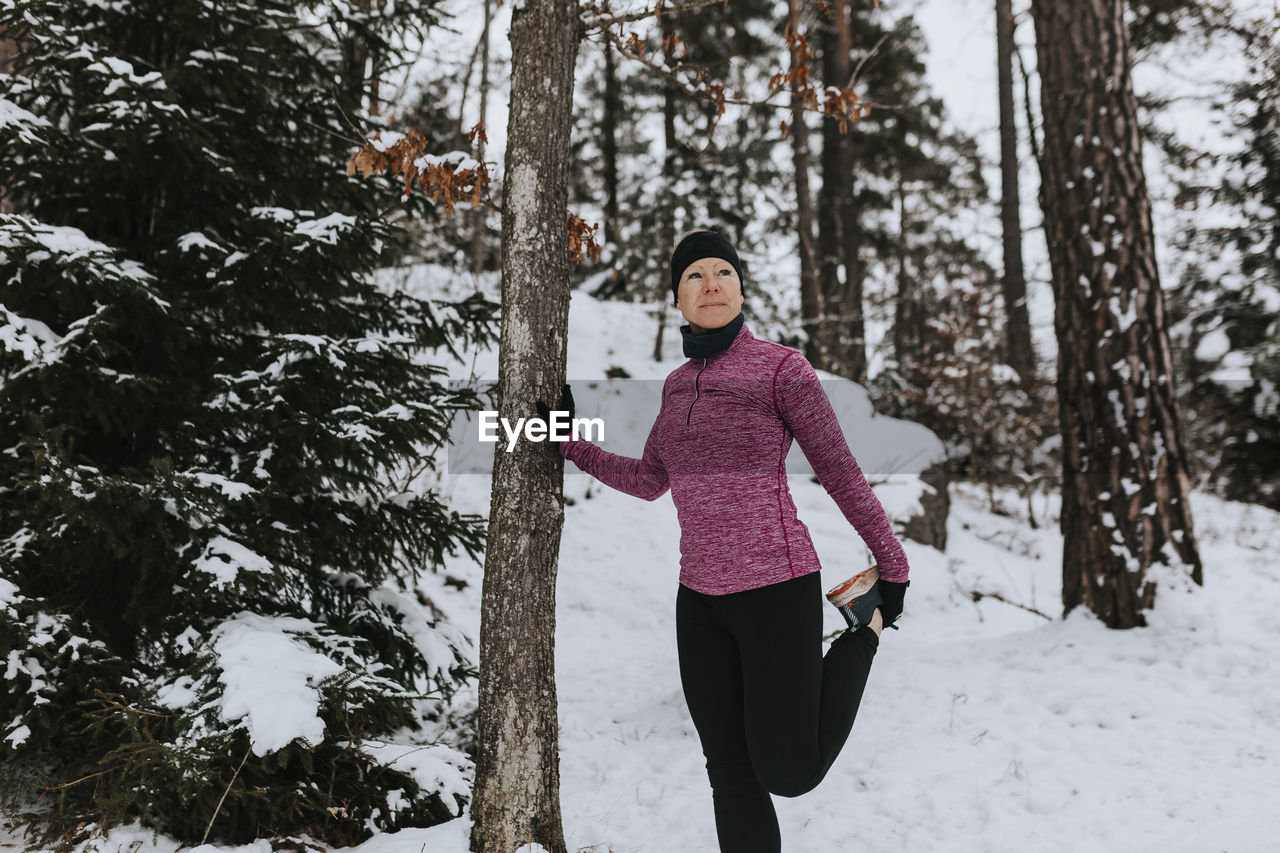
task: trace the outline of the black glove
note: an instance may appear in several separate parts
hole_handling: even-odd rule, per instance
[[[570,422],[574,419],[576,410],[574,401],[569,384],[565,383],[563,387],[562,398],[557,411],[568,411]],[[542,419],[550,425],[550,409],[542,400],[538,400],[535,405],[539,415]]]
[[[894,623],[902,613],[905,593],[911,581],[901,582],[894,582],[881,579],[876,580],[883,602],[880,607],[885,626],[898,629]]]

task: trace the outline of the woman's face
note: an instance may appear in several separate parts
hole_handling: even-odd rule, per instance
[[[734,268],[728,261],[717,258],[704,258],[690,264],[682,273],[677,292],[676,307],[680,310],[695,334],[722,327],[735,318],[741,310],[743,299],[740,280]]]

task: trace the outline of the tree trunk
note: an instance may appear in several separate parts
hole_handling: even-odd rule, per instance
[[[368,40],[350,26],[342,47],[345,59],[345,79],[343,83],[343,102],[339,104],[349,116],[363,111],[365,98],[370,97],[372,114],[377,114],[376,91],[366,91],[366,84],[371,80],[377,80],[377,62]],[[353,11],[367,20],[377,8],[374,0],[353,0]]]
[[[823,315],[817,326],[817,361],[810,360],[816,368],[839,373],[841,357],[834,339],[839,331],[836,316],[840,313],[843,282],[839,274],[839,268],[842,261],[840,212],[843,196],[851,191],[851,176],[843,172],[843,149],[847,147],[847,133],[841,133],[838,121],[825,116],[822,123],[822,147],[820,159],[821,184],[817,197],[817,265]],[[833,0],[820,17],[817,28],[824,84],[828,87],[842,87],[848,83],[850,65],[848,49],[841,53],[838,34],[838,19],[844,12],[844,0]]]
[[[927,319],[922,300],[921,289],[912,276],[908,274],[907,263],[909,233],[909,215],[906,203],[904,181],[898,177],[895,194],[898,202],[899,220],[899,235],[894,247],[896,264],[895,278],[896,286],[895,313],[892,335],[894,346],[894,357],[901,370],[920,363],[926,336],[924,328]]]
[[[1145,183],[1122,0],[1034,0],[1033,7],[1042,90],[1043,125],[1042,200],[1055,296],[1055,325],[1059,347],[1058,393],[1064,464],[1061,521],[1064,538],[1063,601],[1066,612],[1083,603],[1112,628],[1145,625],[1144,611],[1155,605],[1156,579],[1148,570],[1156,561],[1170,566],[1174,576],[1204,582],[1188,501],[1189,484],[1162,298],[1155,258],[1149,199]]]
[[[533,841],[554,853],[566,853],[560,809],[557,698],[554,668],[555,582],[563,515],[563,460],[547,443],[519,442],[509,454],[500,443],[496,450],[483,586],[478,713],[479,745],[471,813],[474,820],[471,844],[476,853],[508,853]],[[536,400],[559,401],[566,365],[570,270],[566,231],[573,85],[579,33],[576,0],[532,0],[514,9],[511,23],[512,71],[502,217],[502,314],[499,361],[500,416],[511,419],[536,416]]]
[[[675,128],[676,104],[679,92],[675,85],[668,81],[663,86],[664,152],[661,191],[665,194],[671,193],[675,182],[677,137]],[[667,319],[666,299],[672,299],[667,279],[661,279],[659,286],[661,298],[652,360],[661,362]],[[673,43],[675,32],[674,20],[669,13],[661,16],[660,28],[663,36],[665,63],[669,69],[674,63]],[[662,217],[660,240],[668,256],[673,252],[675,245],[674,221],[671,215]],[[671,212],[672,206],[667,204],[666,209]]]
[[[1003,236],[1003,294],[1006,311],[1006,356],[1011,367],[1018,373],[1024,387],[1030,387],[1034,379],[1035,364],[1026,299],[1026,285],[1022,255],[1022,231],[1020,218],[1017,137],[1013,92],[1013,21],[1010,0],[996,0],[998,83],[1000,126],[1002,191],[1001,204],[1001,220]]]
[[[382,58],[370,51],[369,57],[370,61],[369,78],[369,97],[370,101],[369,112],[373,117],[381,114],[381,96],[380,91]],[[371,0],[370,7],[371,13],[381,13],[384,5],[384,0]]]
[[[621,105],[620,91],[616,71],[616,62],[611,43],[606,40],[604,44],[605,78],[601,135],[602,168],[605,194],[604,205],[604,237],[607,244],[616,245],[619,236],[618,227],[618,214],[617,128]]]
[[[845,274],[841,293],[826,310],[828,314],[837,313],[838,318],[834,324],[836,340],[830,346],[837,351],[842,367],[841,374],[856,382],[865,383],[867,366],[863,288],[866,272],[861,256],[862,228],[853,193],[856,125],[852,125],[842,139],[839,168],[843,190],[840,195],[841,244]],[[850,0],[836,0],[837,49],[847,68],[845,85],[852,85],[852,69],[849,61],[852,51],[851,21],[853,12]]]
[[[600,128],[601,164],[604,187],[604,240],[613,259],[609,281],[595,290],[596,296],[611,297],[626,292],[628,285],[626,274],[618,262],[620,249],[619,210],[618,153],[617,136],[622,107],[620,85],[617,77],[616,58],[610,41],[606,38],[603,42],[604,70],[603,108]]]
[[[484,22],[481,40],[481,62],[479,91],[480,103],[479,121],[487,128],[487,97],[490,86],[489,75],[489,54],[490,24],[492,16],[492,0],[484,0]],[[483,207],[470,211],[470,217],[472,232],[472,244],[471,248],[473,273],[478,275],[483,271],[484,261],[484,227],[485,217]],[[477,160],[484,163],[485,151],[485,142],[481,137],[478,141]]]
[[[810,158],[808,129],[803,109],[803,101],[800,93],[803,77],[793,78],[791,85],[791,140],[796,187],[798,239],[800,258],[802,325],[806,335],[805,355],[812,362],[822,363],[818,337],[819,320],[823,312],[815,258],[813,234],[813,208],[809,185]],[[800,0],[788,0],[790,30],[797,36],[800,32]],[[791,47],[791,70],[804,70],[807,63],[801,47]]]
[[[6,37],[4,29],[0,27],[0,74],[8,74],[12,72],[12,59],[17,51],[17,43]]]
[[[867,265],[860,252],[865,236],[852,193],[845,193],[841,211],[842,229],[842,245],[845,273],[843,292],[838,304],[840,312],[836,327],[843,367],[841,374],[856,382],[865,383],[867,378],[868,358],[867,360],[864,303],[864,284],[867,274]],[[852,151],[849,158],[852,164]]]
[[[12,72],[12,59],[17,51],[17,43],[6,37],[4,29],[0,27],[0,74],[8,74]],[[0,187],[0,213],[13,213],[13,202],[8,197],[3,187]]]

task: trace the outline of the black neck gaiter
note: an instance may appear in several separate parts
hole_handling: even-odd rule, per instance
[[[724,326],[701,334],[693,334],[687,324],[680,327],[683,340],[683,352],[686,357],[702,359],[727,349],[736,338],[744,322],[744,315],[740,312],[735,318]]]

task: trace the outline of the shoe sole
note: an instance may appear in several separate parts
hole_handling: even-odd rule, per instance
[[[879,579],[878,566],[873,566],[850,579],[836,586],[826,593],[826,598],[837,608],[843,607],[851,601],[871,590]]]

